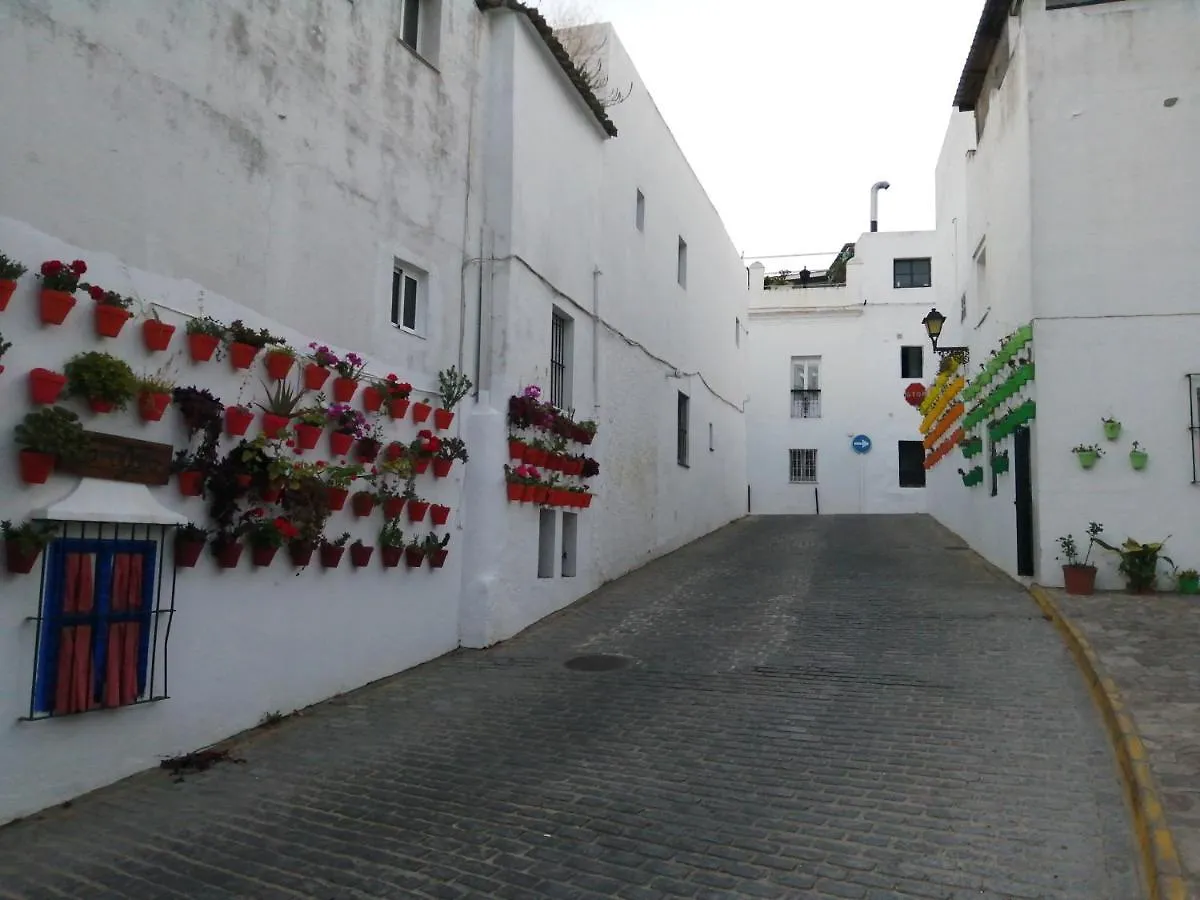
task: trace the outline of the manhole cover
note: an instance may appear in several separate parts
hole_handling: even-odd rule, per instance
[[[630,662],[628,658],[616,655],[599,654],[601,655],[588,655],[572,658],[565,663],[565,667],[573,671],[596,672],[611,671],[625,667]]]

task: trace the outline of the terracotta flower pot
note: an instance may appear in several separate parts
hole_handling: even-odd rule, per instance
[[[565,496],[568,492],[558,489],[548,489],[546,501],[549,506],[560,506],[565,505]]]
[[[167,349],[176,330],[176,326],[161,322],[160,320],[148,319],[143,322],[142,332],[144,347],[151,352],[161,352]]]
[[[345,551],[345,547],[340,547],[323,544],[320,548],[319,556],[321,564],[324,568],[331,569],[335,569],[339,567]]]
[[[323,429],[319,426],[301,423],[296,425],[294,430],[296,435],[297,449],[304,451],[315,449],[322,433]]]
[[[308,363],[304,368],[304,385],[307,390],[318,391],[322,389],[330,374],[330,370],[312,363]]]
[[[388,497],[383,503],[383,510],[385,519],[395,519],[401,515],[405,506],[406,498],[402,497]]]
[[[1062,567],[1065,589],[1068,594],[1079,595],[1090,595],[1094,593],[1097,570],[1095,566],[1065,565]]]
[[[288,417],[271,413],[264,413],[262,421],[263,429],[263,434],[269,439],[277,438],[287,427],[290,421]]]
[[[101,414],[106,414],[110,413],[114,410],[115,406],[114,402],[95,398],[88,398],[88,403],[89,407],[94,413]]]
[[[33,404],[44,405],[56,403],[66,384],[66,376],[43,368],[34,368],[29,374],[29,383],[30,399]]]
[[[443,430],[448,429],[451,425],[455,415],[452,411],[441,408],[436,408],[433,413],[435,428],[439,430]]]
[[[265,503],[272,504],[279,502],[282,497],[283,491],[283,486],[279,483],[274,483],[262,491],[261,498]]]
[[[71,292],[43,289],[39,293],[39,312],[42,323],[49,325],[61,325],[67,316],[77,303],[76,299]]]
[[[0,279],[0,311],[5,311],[16,288],[17,284],[16,280],[4,279]]]
[[[430,504],[426,501],[414,501],[410,500],[407,505],[409,518],[411,522],[416,523],[423,521]]]
[[[365,462],[373,462],[378,456],[382,447],[381,442],[368,438],[358,440],[356,449],[359,460]]]
[[[514,439],[510,439],[508,443],[509,449],[509,458],[521,462],[525,461],[526,445],[522,441]]]
[[[425,474],[429,468],[431,460],[427,457],[424,457],[414,460],[413,469],[414,474]]]
[[[399,564],[404,555],[404,549],[397,547],[380,547],[380,557],[383,568],[396,568]]]
[[[191,359],[195,362],[207,362],[211,360],[219,344],[219,338],[211,335],[195,333],[187,335],[187,342]]]
[[[548,499],[549,491],[548,487],[544,486],[539,486],[534,489],[532,501],[533,503],[541,505],[546,503]]]
[[[409,568],[419,568],[423,562],[424,556],[424,551],[420,548],[406,548],[404,553],[406,564]]]
[[[278,350],[271,350],[265,354],[265,365],[269,379],[278,381],[286,378],[296,360],[291,354]]]
[[[375,497],[371,494],[367,492],[359,492],[354,494],[351,500],[352,511],[355,516],[362,517],[370,516],[375,506]]]
[[[527,446],[525,452],[525,459],[528,464],[536,466],[544,467],[548,456],[546,452],[540,448],[532,446]]]
[[[244,546],[240,541],[233,541],[228,543],[213,545],[213,552],[221,569],[235,569],[240,561]]]
[[[50,454],[24,449],[19,452],[19,469],[22,480],[28,484],[44,484],[53,472],[56,458]]]
[[[453,460],[443,459],[439,458],[433,460],[432,464],[434,476],[439,478],[448,476],[453,465]]]
[[[422,402],[412,403],[412,419],[414,423],[423,423],[428,419],[432,410],[432,405]]]
[[[16,541],[5,541],[6,553],[6,562],[7,570],[12,574],[30,574],[40,554],[40,550],[30,553],[23,552]]]
[[[587,431],[581,429],[577,441],[584,445],[591,445],[594,439],[594,435]]]
[[[171,401],[171,395],[164,392],[144,392],[139,395],[138,402],[138,409],[140,417],[145,421],[160,421]]]
[[[524,485],[516,482],[507,482],[507,497],[509,502],[522,502],[524,498]]]
[[[369,546],[354,544],[350,546],[351,563],[354,567],[359,568],[365,567],[369,564],[374,548]]]
[[[448,554],[448,550],[444,549],[440,549],[433,552],[429,557],[430,563],[430,567],[436,569],[440,569],[444,567]]]
[[[334,380],[333,391],[333,398],[336,403],[349,403],[353,398],[358,388],[358,381],[352,378],[339,377]]]
[[[385,453],[385,458],[389,461],[394,461],[404,456],[407,451],[406,447],[402,442],[394,441],[388,444]]]
[[[258,353],[259,348],[252,345],[234,341],[228,345],[228,352],[230,361],[233,368],[239,370],[249,369]]]
[[[538,485],[532,484],[524,484],[522,487],[522,493],[521,502],[526,503],[534,501],[537,495],[538,489]]]
[[[402,419],[407,415],[410,405],[410,400],[406,399],[391,399],[388,404],[389,416],[393,419]]]
[[[177,538],[174,547],[174,563],[177,568],[195,568],[205,545],[205,541],[190,539],[186,540]]]
[[[331,511],[341,511],[344,507],[348,498],[349,494],[348,490],[344,488],[330,487],[327,490],[327,503]]]
[[[291,561],[296,567],[303,567],[310,564],[315,548],[314,543],[297,541],[289,544],[288,551]]]
[[[331,451],[334,456],[339,457],[347,455],[350,451],[354,441],[353,435],[334,431],[329,434]]]
[[[592,504],[593,499],[595,495],[589,493],[585,493],[580,495],[582,499],[581,508],[589,508]]]
[[[272,563],[277,553],[278,548],[274,547],[262,547],[256,546],[252,548],[251,558],[252,564],[256,567],[269,567]]]
[[[236,406],[228,406],[224,413],[226,433],[231,436],[244,436],[247,432],[254,419],[254,413],[247,408]]]
[[[369,386],[363,389],[362,396],[362,403],[364,411],[368,413],[378,413],[382,407],[384,397],[382,392],[377,388],[373,386]]]
[[[440,504],[435,504],[430,507],[430,513],[432,524],[437,525],[444,525],[447,523],[451,508]]]
[[[180,494],[185,497],[195,497],[201,495],[203,484],[203,473],[199,470],[187,470],[179,472],[177,478]]]
[[[114,338],[118,336],[126,323],[133,316],[129,310],[106,304],[96,304],[94,308],[94,328],[99,337]]]

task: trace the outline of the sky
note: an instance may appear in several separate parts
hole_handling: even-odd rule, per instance
[[[676,138],[721,215],[737,249],[747,256],[834,252],[869,228],[870,185],[887,179],[892,188],[880,194],[880,230],[922,230],[934,227],[934,169],[952,109],[953,97],[984,0],[704,0],[545,0],[548,14],[564,3],[597,19],[612,22]],[[763,260],[768,270],[824,267],[831,258]]]

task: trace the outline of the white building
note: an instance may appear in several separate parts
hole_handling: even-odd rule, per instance
[[[751,511],[756,514],[914,513],[926,511],[924,456],[919,416],[904,398],[905,388],[936,374],[936,364],[921,320],[934,303],[934,236],[933,232],[864,233],[849,249],[844,280],[769,285],[761,262],[750,266],[750,339],[747,461]]]
[[[745,399],[737,325],[746,321],[745,273],[718,217],[614,35],[605,61],[615,83],[635,84],[631,99],[607,111],[587,92],[539,15],[510,0],[360,0],[351,4],[163,3],[133,5],[5,4],[0,13],[0,118],[0,251],[30,266],[0,320],[0,331],[12,344],[0,376],[0,430],[9,433],[30,408],[26,374],[37,366],[56,370],[81,350],[102,350],[126,359],[135,369],[211,390],[226,403],[261,401],[263,369],[190,361],[182,330],[198,314],[267,328],[303,350],[311,340],[365,355],[372,375],[396,372],[422,396],[437,395],[436,372],[454,364],[477,385],[449,428],[467,441],[471,460],[444,478],[418,477],[418,494],[452,508],[447,528],[410,527],[452,536],[445,569],[381,569],[294,569],[281,553],[270,568],[220,570],[207,553],[193,570],[175,570],[169,529],[183,519],[206,522],[205,500],[182,497],[176,484],[149,487],[55,473],[43,486],[17,480],[17,446],[8,445],[9,489],[0,494],[0,519],[49,518],[75,541],[50,547],[30,576],[0,571],[0,669],[9,688],[0,704],[0,822],[37,810],[255,725],[266,714],[301,707],[448,652],[501,640],[633,568],[744,513]],[[586,453],[601,463],[590,509],[565,511],[506,502],[507,398],[533,382],[600,429]],[[129,551],[144,560],[152,549],[136,680],[113,692],[103,661],[114,633],[105,600],[67,600],[61,570],[69,553],[87,565]],[[116,339],[97,338],[86,295],[59,327],[39,324],[37,268],[44,259],[87,260],[87,280],[138,299],[179,330],[166,354],[146,351],[136,319]],[[132,411],[98,415],[67,399],[89,429],[183,448],[188,438],[175,410],[147,424]],[[67,704],[56,695],[56,651],[87,644],[77,695]],[[383,519],[335,512],[327,530],[375,543]],[[383,420],[387,440],[412,441],[421,425]],[[89,638],[63,615],[85,611]]]
[[[1036,418],[1029,427],[985,446],[984,470],[992,453],[1012,451],[1011,470],[968,489],[956,470],[965,464],[956,451],[930,472],[930,511],[999,567],[1055,586],[1062,583],[1057,537],[1070,534],[1084,543],[1088,522],[1102,522],[1110,541],[1169,539],[1165,550],[1181,568],[1200,567],[1200,508],[1197,495],[1200,349],[1200,299],[1194,249],[1200,245],[1200,176],[1189,148],[1200,143],[1200,23],[1195,0],[1132,0],[1095,4],[1054,0],[988,0],[964,70],[937,172],[937,244],[934,279],[940,310],[948,317],[942,344],[969,346],[974,374],[1003,336],[1030,322],[1036,377],[1023,394],[1036,400]],[[1099,552],[1100,588],[1122,587],[1112,554]],[[1106,454],[1093,469],[1083,470],[1072,448],[1099,444]],[[1129,456],[1133,440],[1150,452],[1147,468],[1134,471]],[[1109,442],[1102,431],[1102,418],[1123,422],[1120,438]],[[1160,587],[1174,587],[1164,564]]]

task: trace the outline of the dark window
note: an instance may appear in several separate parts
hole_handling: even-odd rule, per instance
[[[918,288],[931,286],[931,258],[926,258],[894,259],[894,288]]]
[[[686,242],[681,236],[678,241],[677,264],[677,280],[679,285],[686,288],[687,284],[688,254],[688,247]]]
[[[645,197],[642,191],[639,189],[636,194],[636,211],[635,216],[636,226],[639,231],[644,231],[645,223]]]
[[[689,397],[680,391],[677,402],[677,424],[678,428],[677,439],[677,461],[680,466],[688,467],[689,463]]]
[[[901,377],[908,379],[919,379],[923,377],[923,347],[919,346],[901,346]]]
[[[560,312],[554,311],[552,315],[550,373],[550,403],[560,409],[567,409],[570,399],[568,370],[569,354],[570,320]]]
[[[924,467],[924,449],[922,441],[898,441],[898,448],[899,486],[903,488],[924,488],[926,484],[926,471]]]
[[[418,49],[418,42],[420,34],[420,22],[421,0],[402,0],[403,4],[401,40],[414,50]]]
[[[1102,3],[1118,2],[1118,0],[1046,0],[1046,10],[1070,8],[1072,7],[1103,4]]]
[[[394,326],[416,331],[417,323],[419,284],[418,279],[400,267],[395,267],[393,273],[390,321]]]

